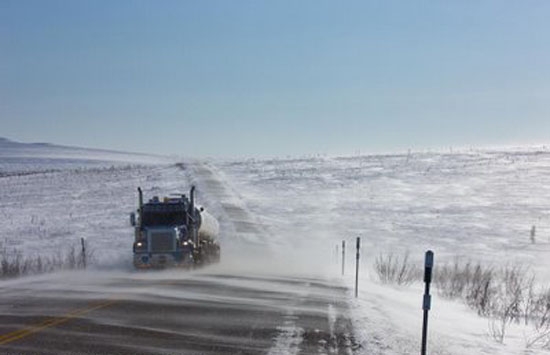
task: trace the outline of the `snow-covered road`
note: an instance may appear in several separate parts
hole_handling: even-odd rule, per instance
[[[228,270],[220,265],[194,272],[171,271],[148,273],[106,272],[81,272],[61,273],[5,283],[0,294],[0,353],[7,354],[256,354],[351,354],[354,343],[351,324],[347,316],[346,288],[336,287],[327,280],[298,277],[292,278],[273,275],[249,276],[250,272]]]
[[[25,158],[23,170],[15,158],[0,160],[5,173],[0,176],[0,240],[3,252],[11,256],[56,255],[84,237],[93,253],[93,266],[86,271],[56,273],[0,282],[1,353],[123,353],[349,354],[417,354],[421,323],[421,286],[406,288],[381,285],[372,271],[373,258],[380,253],[410,251],[411,260],[420,264],[423,253],[428,248],[436,251],[436,266],[460,258],[497,266],[506,263],[524,263],[536,273],[540,287],[550,282],[550,208],[550,153],[526,148],[518,151],[472,151],[449,154],[433,153],[335,158],[324,157],[278,160],[203,161],[184,160],[182,164],[131,161],[114,163],[83,160],[63,161]],[[220,220],[222,261],[219,265],[191,272],[171,271],[137,274],[131,267],[132,232],[127,215],[136,208],[136,186],[142,186],[146,196],[186,191],[192,183],[198,186],[198,201]],[[434,295],[429,349],[435,354],[549,354],[546,350],[525,347],[529,328],[511,326],[505,344],[497,344],[488,334],[487,322],[458,301],[448,301]],[[341,279],[334,253],[336,245],[346,238],[349,246],[357,235],[363,237],[360,298],[354,301],[348,289],[354,281],[349,273]],[[531,243],[529,231],[536,224],[536,243]],[[347,270],[352,270],[353,254],[350,248]],[[36,169],[28,167],[37,159]]]
[[[78,242],[84,236],[93,254],[93,266],[84,271],[62,272],[3,281],[0,296],[0,353],[13,354],[257,354],[351,354],[354,347],[353,332],[348,312],[347,291],[340,280],[298,266],[302,263],[287,264],[291,260],[281,247],[281,238],[269,234],[215,166],[200,162],[191,162],[183,164],[102,166],[78,169],[60,169],[6,175],[0,179],[0,188],[7,193],[2,198],[0,209],[6,220],[1,226],[5,251],[11,255],[19,254],[23,258],[37,255],[52,255]],[[222,263],[195,271],[170,270],[162,272],[140,273],[131,269],[132,230],[128,223],[128,214],[135,208],[136,186],[142,186],[146,195],[160,195],[186,190],[191,183],[198,186],[198,198],[221,222]]]

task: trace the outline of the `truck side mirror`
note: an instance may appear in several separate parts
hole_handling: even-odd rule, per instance
[[[136,217],[135,213],[131,213],[130,216],[130,224],[135,227],[136,225]]]

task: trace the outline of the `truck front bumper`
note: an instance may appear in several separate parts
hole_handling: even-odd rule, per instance
[[[135,253],[133,263],[136,268],[144,269],[151,268],[162,268],[169,267],[177,265],[177,263],[174,256],[170,254],[162,254],[140,253]]]

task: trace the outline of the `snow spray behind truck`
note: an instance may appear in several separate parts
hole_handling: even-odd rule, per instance
[[[134,257],[133,261],[135,268],[161,268],[173,266],[192,266],[218,262],[220,258],[220,248],[217,240],[219,225],[216,219],[202,208],[195,206],[195,187],[192,186],[188,197],[184,194],[173,197],[166,197],[161,200],[156,195],[144,204],[142,190],[138,186],[139,200],[139,207],[136,213],[130,215],[131,224],[135,227],[135,240],[133,246]]]

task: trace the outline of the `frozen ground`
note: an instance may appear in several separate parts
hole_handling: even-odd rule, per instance
[[[199,186],[199,198],[220,221],[222,228],[223,274],[278,274],[286,277],[315,274],[333,282],[339,268],[334,257],[335,246],[344,238],[351,244],[356,236],[363,237],[361,291],[359,300],[349,299],[357,340],[362,347],[353,349],[357,354],[418,354],[421,316],[421,287],[397,288],[380,285],[370,271],[373,258],[381,252],[408,252],[419,264],[425,249],[433,249],[436,254],[436,265],[452,261],[457,257],[494,265],[519,262],[533,267],[540,285],[549,283],[550,219],[547,201],[550,201],[550,153],[542,149],[392,155],[200,162],[185,161],[184,169],[162,158],[134,156],[125,160],[116,154],[109,161],[109,153],[103,152],[102,159],[93,159],[81,152],[50,153],[48,146],[45,153],[5,153],[0,154],[0,240],[8,250],[28,254],[48,254],[86,237],[96,259],[96,267],[123,273],[118,279],[136,279],[130,272],[130,248],[132,237],[127,215],[135,208],[136,186],[142,185],[146,196],[185,191],[192,182]],[[525,351],[525,339],[530,330],[512,327],[504,345],[496,344],[487,334],[487,320],[479,317],[460,303],[443,300],[435,296],[432,314],[430,349],[436,354],[548,354],[540,349]],[[299,309],[291,305],[282,316],[284,320],[274,335],[270,353],[305,353],[306,323],[297,327]],[[346,311],[334,303],[325,309],[330,329],[331,315]],[[530,244],[529,234],[532,224],[537,228],[537,244]],[[92,284],[104,285],[105,280],[99,275]],[[352,255],[350,247],[347,269],[352,270]],[[352,285],[350,273],[341,282]],[[263,289],[262,283],[253,287]]]
[[[254,160],[219,163],[218,168],[224,172],[226,179],[239,193],[258,222],[286,250],[301,249],[306,257],[330,265],[331,251],[344,238],[353,246],[356,235],[362,238],[362,287],[359,300],[353,302],[357,329],[365,354],[417,354],[421,326],[421,285],[408,289],[380,286],[370,271],[374,257],[380,253],[396,253],[407,252],[421,265],[424,251],[431,248],[436,254],[436,264],[450,263],[456,259],[478,261],[489,266],[519,263],[530,267],[536,273],[539,286],[550,284],[550,209],[550,153],[543,149],[530,148],[517,150],[455,152],[451,154],[432,153],[334,158],[329,157],[262,161]],[[488,332],[488,321],[458,302],[444,301],[435,294],[430,349],[439,354],[517,354],[549,353],[539,349],[525,350],[526,340],[533,335],[531,330],[512,325],[504,345],[496,344]],[[530,243],[529,234],[532,224],[537,226],[536,244]],[[348,270],[352,269],[352,248],[348,248]],[[350,286],[354,283],[351,278],[346,280]]]
[[[81,238],[86,238],[99,264],[120,260],[121,250],[126,249],[129,242],[128,225],[128,215],[135,207],[136,186],[144,185],[147,192],[163,193],[186,189],[188,184],[168,158],[125,153],[82,149],[43,144],[24,144],[0,139],[0,236],[0,250],[10,254],[50,256],[57,253],[63,253],[73,245],[79,245]]]
[[[516,261],[529,265],[535,269],[541,282],[550,282],[550,208],[550,152],[542,150],[524,151],[487,151],[446,154],[427,153],[423,154],[299,159],[294,160],[242,161],[218,164],[228,181],[245,199],[250,210],[270,232],[295,246],[325,245],[328,249],[343,239],[353,240],[357,236],[362,237],[364,254],[369,258],[381,252],[409,251],[419,259],[426,249],[434,249],[439,263],[459,257],[465,259],[478,260],[493,264]],[[537,243],[532,245],[529,238],[532,225],[536,225]]]

